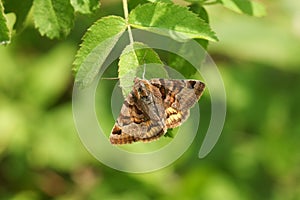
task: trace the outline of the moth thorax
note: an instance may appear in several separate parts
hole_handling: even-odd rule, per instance
[[[140,83],[137,83],[135,89],[136,89],[135,92],[136,97],[141,100],[147,104],[150,104],[152,101],[152,97],[150,89],[148,85],[142,82],[138,82]]]

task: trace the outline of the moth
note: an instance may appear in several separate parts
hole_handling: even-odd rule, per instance
[[[135,78],[133,88],[123,103],[120,113],[110,135],[110,142],[115,145],[126,144],[139,141],[146,142],[152,141],[157,139],[166,133],[168,128],[174,128],[179,126],[188,118],[190,109],[200,98],[205,88],[205,84],[198,80],[187,80],[155,79],[146,80],[146,79]]]

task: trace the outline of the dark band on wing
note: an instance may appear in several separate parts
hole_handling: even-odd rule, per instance
[[[131,117],[130,116],[124,115],[122,113],[120,113],[119,118],[122,119],[123,122],[128,122],[129,123],[131,121]],[[124,123],[123,124],[124,124]],[[125,123],[126,124],[126,123]]]
[[[122,134],[122,135],[115,137],[114,136],[110,137],[110,140],[111,144],[115,144],[119,145],[124,144],[130,144],[130,143],[138,141],[137,138],[136,138],[133,136]]]
[[[164,100],[166,97],[167,90],[166,89],[163,85],[154,83],[152,85],[158,88],[161,94],[162,99]]]
[[[131,112],[129,113],[131,121],[136,123],[139,124],[141,123],[149,120],[144,114],[141,110],[139,110],[135,105],[131,105],[130,104],[129,109]]]
[[[194,88],[195,94],[197,97],[200,97],[201,93],[202,94],[205,87],[205,84],[199,81],[195,82],[197,81],[191,82],[193,81],[189,81],[191,86]]]
[[[186,86],[189,87],[187,88],[194,89],[196,82],[195,80],[191,80],[187,82],[190,83]]]
[[[115,135],[121,135],[122,133],[122,129],[115,125],[112,131],[112,134]]]
[[[127,144],[138,141],[137,138],[136,138],[133,136],[122,132],[122,129],[116,125],[115,125],[112,131],[111,135],[109,139],[110,139],[111,144]]]
[[[156,133],[156,134],[146,138],[141,138],[142,143],[143,142],[147,142],[151,141],[156,140],[162,136],[166,131],[164,129],[160,129],[160,131]]]

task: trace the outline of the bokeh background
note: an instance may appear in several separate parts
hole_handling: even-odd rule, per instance
[[[208,50],[218,66],[224,80],[227,96],[228,109],[225,127],[219,141],[211,153],[205,158],[200,160],[197,156],[204,132],[201,128],[193,144],[183,156],[170,166],[156,172],[144,174],[130,174],[116,171],[105,166],[92,157],[79,140],[73,120],[71,102],[73,79],[71,67],[82,36],[88,27],[101,16],[109,14],[123,15],[121,1],[102,1],[102,6],[98,14],[89,16],[78,15],[74,29],[66,39],[52,40],[40,36],[29,17],[26,28],[19,34],[14,37],[10,45],[0,47],[0,199],[29,200],[50,199],[66,200],[71,199],[171,199],[240,200],[247,199],[300,200],[300,103],[300,4],[298,0],[264,0],[268,15],[262,18],[255,18],[234,13],[219,6],[208,6],[211,26],[221,40],[216,43],[211,43]],[[209,96],[205,95],[201,107],[201,117],[205,119],[205,113],[209,114]],[[112,127],[114,121],[108,120],[108,127]],[[107,97],[111,89],[108,85],[107,92],[103,92]],[[107,74],[115,75],[114,71]]]

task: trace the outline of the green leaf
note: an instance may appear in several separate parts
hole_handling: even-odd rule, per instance
[[[165,137],[175,138],[174,137],[173,129],[168,129],[164,136]]]
[[[260,3],[255,1],[243,0],[218,0],[223,6],[238,13],[242,13],[247,14],[253,16],[259,17],[264,16],[266,15],[266,11],[264,5]]]
[[[100,19],[96,23],[92,25],[83,37],[83,41],[80,48],[77,53],[76,58],[74,62],[74,66],[73,70],[77,73],[75,80],[75,82],[81,86],[81,87],[85,87],[91,83],[95,78],[99,71],[103,63],[122,34],[126,29],[126,23],[124,19],[120,17],[116,16],[109,16]]]
[[[4,1],[5,11],[7,13],[12,12],[16,14],[17,19],[15,24],[14,27],[17,31],[19,31],[23,28],[26,18],[31,7],[33,2],[33,0],[6,0]]]
[[[146,4],[144,3],[149,3],[149,1],[147,0],[130,0],[128,1],[128,5],[129,11],[130,11],[137,7],[139,5]]]
[[[139,42],[134,43],[129,45],[125,48],[120,57],[119,66],[119,74],[120,84],[124,97],[126,97],[132,89],[134,78],[137,77],[143,78],[143,73],[145,76],[145,78],[150,79],[156,77],[168,78],[167,71],[164,69],[163,64],[158,55],[155,51],[144,44]]]
[[[74,8],[76,12],[79,12],[83,14],[90,14],[97,10],[100,6],[100,4],[99,0],[71,0],[71,3]]]
[[[141,5],[132,10],[129,16],[129,22],[131,26],[136,28],[141,29],[147,30],[166,35],[172,34],[178,37],[178,39],[199,38],[213,41],[217,41],[217,37],[216,37],[214,32],[212,31],[207,23],[192,12],[188,10],[188,8],[173,4],[163,3],[150,3]]]
[[[209,23],[209,17],[207,12],[203,6],[200,5],[202,4],[194,3],[196,4],[192,4],[189,6],[191,11],[195,13],[196,14],[207,23]]]
[[[180,56],[176,54],[170,53],[169,52],[168,61],[168,65],[170,66],[185,77],[188,78],[195,74],[197,71],[193,66],[193,65]]]
[[[196,14],[201,18],[207,23],[209,23],[209,18],[208,14],[206,10],[203,6],[200,5],[202,4],[192,4],[188,7],[190,7],[190,10]],[[200,39],[194,39],[205,49],[207,49],[208,45],[208,40]]]
[[[33,8],[33,12],[34,20],[36,26],[41,34],[41,35],[45,35],[51,39],[64,37],[68,35],[73,25],[74,15],[74,10],[72,6],[68,0],[34,0]]]
[[[7,21],[5,17],[4,12],[3,6],[1,0],[0,2],[0,44],[6,44],[10,42],[10,35],[9,30],[7,25]]]

